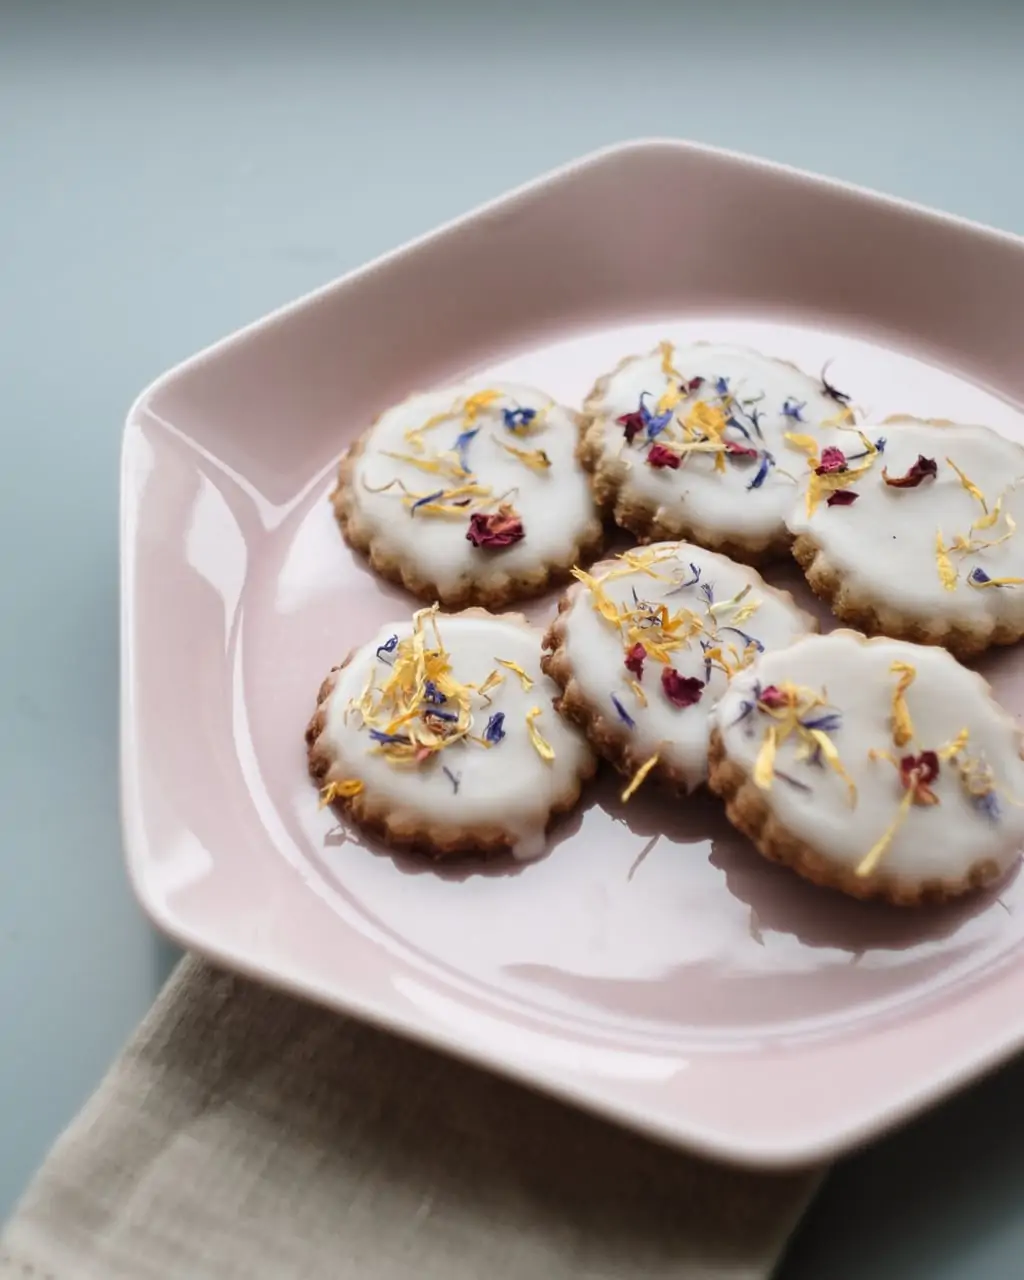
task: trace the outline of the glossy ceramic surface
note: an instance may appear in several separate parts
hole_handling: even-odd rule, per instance
[[[659,340],[731,339],[820,370],[870,410],[981,421],[1024,440],[1024,375],[1016,340],[1024,293],[1024,247],[1014,238],[771,165],[672,142],[617,147],[558,172],[302,300],[166,375],[139,398],[127,422],[123,470],[123,802],[129,866],[137,894],[156,923],[179,941],[232,967],[490,1066],[662,1138],[743,1163],[780,1165],[818,1159],[881,1130],[1024,1044],[1024,880],[1013,876],[996,893],[947,909],[912,914],[843,900],[762,861],[706,796],[675,802],[648,788],[624,809],[614,779],[597,782],[538,863],[434,868],[368,844],[320,809],[305,769],[303,734],[321,677],[350,647],[413,606],[400,590],[378,582],[341,542],[326,499],[339,453],[382,408],[413,390],[473,373],[533,383],[578,404],[600,371]],[[1024,658],[1011,649],[982,663],[1011,712],[1024,714]],[[768,575],[813,607],[794,569]]]

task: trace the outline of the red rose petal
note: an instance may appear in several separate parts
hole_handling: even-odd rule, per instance
[[[786,694],[776,686],[771,685],[764,688],[761,692],[758,701],[765,707],[769,709],[776,709],[784,707],[788,705],[788,698]]]
[[[940,769],[939,757],[935,751],[927,750],[916,756],[908,754],[899,760],[899,774],[902,785],[913,792],[913,800],[916,805],[926,806],[938,804],[938,798],[931,789],[931,784],[938,778]]]
[[[637,641],[626,653],[624,661],[625,666],[638,680],[642,679],[644,662],[647,656],[645,646]]]
[[[845,471],[847,467],[847,459],[843,450],[835,446],[827,446],[822,452],[820,462],[815,471],[818,475],[832,474]]]
[[[700,702],[706,684],[698,678],[681,676],[675,668],[667,667],[662,671],[661,682],[665,694],[674,707],[685,708]]]
[[[509,505],[503,504],[495,513],[475,513],[471,516],[466,536],[476,548],[501,549],[510,546],[524,538],[525,532],[521,519]]]
[[[659,444],[654,444],[647,453],[647,464],[657,469],[665,468],[678,469],[681,461],[680,456],[666,446]]]
[[[937,477],[937,464],[935,459],[919,455],[917,459],[903,476],[891,477],[883,467],[882,477],[888,487],[907,488],[913,488],[921,484],[924,479]]]
[[[618,425],[622,426],[627,443],[631,443],[637,434],[644,429],[645,425],[642,413],[638,410],[623,415],[616,419]]]

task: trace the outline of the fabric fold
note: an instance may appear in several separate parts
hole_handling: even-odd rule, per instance
[[[765,1280],[819,1181],[817,1173],[771,1175],[732,1170],[670,1150],[467,1065],[187,958],[89,1103],[60,1139],[8,1224],[0,1246],[0,1276],[60,1280],[219,1280],[277,1278],[395,1280]]]

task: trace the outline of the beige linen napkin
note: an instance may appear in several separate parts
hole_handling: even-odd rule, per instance
[[[3,1234],[0,1276],[55,1280],[263,1280],[350,1280],[649,1280],[761,1280],[769,1276],[818,1179],[812,1174],[781,1177],[734,1172],[670,1151],[475,1069],[189,959],[182,963],[124,1054],[54,1150]]]

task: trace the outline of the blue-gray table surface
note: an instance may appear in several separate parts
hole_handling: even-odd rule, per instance
[[[137,391],[163,369],[239,325],[499,192],[591,148],[639,135],[670,134],[764,155],[1024,232],[1024,7],[1011,0],[951,3],[725,0],[721,2],[381,0],[372,5],[303,0],[288,4],[5,1],[0,7],[0,382],[3,602],[0,648],[0,1219],[152,1000],[175,956],[142,919],[123,875],[117,803],[117,462],[123,414]],[[805,1222],[782,1272],[783,1280],[1011,1278],[1024,1274],[1024,1066],[1015,1065],[887,1140],[839,1164]]]

